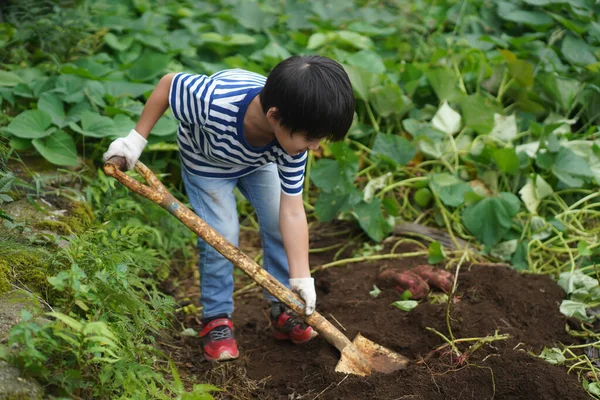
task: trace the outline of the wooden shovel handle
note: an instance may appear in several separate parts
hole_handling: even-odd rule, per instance
[[[304,315],[305,305],[301,298],[282,284],[236,247],[227,240],[197,215],[171,195],[149,168],[139,161],[136,164],[135,169],[145,179],[149,186],[143,184],[122,172],[125,165],[125,159],[121,157],[114,157],[106,161],[104,168],[106,174],[113,177],[131,190],[151,200],[167,210],[184,224],[262,287],[298,314],[322,336],[340,351],[353,343],[326,319],[316,311],[309,316]]]

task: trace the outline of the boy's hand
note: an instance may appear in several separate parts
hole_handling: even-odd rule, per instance
[[[133,169],[148,141],[134,129],[132,129],[128,136],[114,140],[110,145],[107,151],[103,156],[104,161],[106,161],[110,158],[116,156],[124,157],[127,161],[127,169],[129,170]]]
[[[296,293],[304,300],[306,305],[305,310],[305,314],[308,315],[312,314],[314,312],[316,305],[316,293],[314,283],[314,278],[290,278],[289,282],[291,290]]]

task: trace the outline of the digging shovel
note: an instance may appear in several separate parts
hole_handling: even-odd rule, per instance
[[[154,174],[142,162],[137,162],[135,169],[145,180],[149,186],[143,184],[122,172],[126,163],[125,159],[121,157],[114,157],[105,162],[104,169],[106,174],[115,178],[131,190],[151,200],[167,210],[184,224],[257,283],[299,315],[324,338],[341,352],[341,357],[335,368],[336,372],[365,376],[370,375],[373,371],[386,373],[405,368],[409,362],[407,358],[369,340],[364,337],[359,333],[352,342],[324,317],[316,311],[309,316],[304,315],[304,304],[300,297],[287,288],[263,269],[255,262],[223,237],[194,213],[171,195]]]

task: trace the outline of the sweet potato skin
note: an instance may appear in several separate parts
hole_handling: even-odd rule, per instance
[[[411,269],[410,271],[418,275],[424,280],[432,287],[440,289],[448,294],[452,289],[454,279],[454,275],[448,271],[442,269],[436,268],[430,265],[420,265],[416,267]]]
[[[413,299],[421,299],[426,297],[429,291],[429,286],[425,280],[416,274],[410,271],[403,271],[393,268],[382,271],[377,277],[377,285],[381,288],[386,288],[393,287],[400,292],[404,292],[406,289],[410,291]]]

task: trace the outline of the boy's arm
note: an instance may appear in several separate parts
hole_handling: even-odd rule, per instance
[[[135,129],[132,129],[126,137],[119,138],[112,142],[103,157],[104,161],[112,157],[117,156],[124,157],[127,161],[127,169],[133,169],[147,143],[146,139],[152,129],[160,118],[165,112],[169,106],[169,94],[172,82],[175,74],[171,73],[164,76],[159,82],[144,106],[142,113]]]
[[[308,226],[302,198],[302,195],[290,196],[282,192],[280,202],[280,228],[283,240],[284,247],[287,255],[290,273],[290,288],[301,296],[304,300],[306,304],[306,314],[309,315],[315,310],[316,296],[314,285],[314,279],[310,277],[308,233]]]
[[[164,76],[159,82],[147,101],[144,107],[135,129],[142,137],[147,138],[150,132],[160,118],[165,112],[169,106],[169,94],[171,86],[175,73],[171,73]]]

